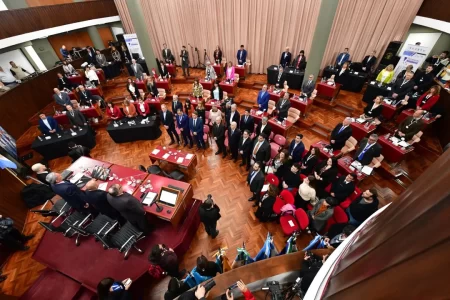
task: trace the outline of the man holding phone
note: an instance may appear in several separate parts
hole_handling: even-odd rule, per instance
[[[231,290],[237,287],[241,292],[244,296],[245,300],[255,300],[254,296],[253,295],[249,290],[242,280],[241,280],[239,281],[238,281],[227,289],[226,294],[226,299],[229,300],[234,300],[234,296],[231,292]]]

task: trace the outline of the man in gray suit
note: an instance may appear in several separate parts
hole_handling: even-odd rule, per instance
[[[187,76],[190,76],[189,71],[189,55],[188,51],[187,51],[185,46],[183,44],[181,54],[180,53],[181,60],[181,64],[183,72],[183,76],[187,77],[186,76],[186,69],[187,71]]]
[[[96,60],[100,67],[102,67],[108,65],[107,59],[106,58],[104,54],[103,54],[98,50],[96,50]]]
[[[164,60],[165,63],[172,63],[173,61],[173,54],[172,54],[170,49],[169,48],[168,49],[166,44],[163,44],[164,49],[162,51],[162,56]]]
[[[308,98],[312,96],[311,95],[315,88],[314,76],[311,74],[308,79],[308,80],[304,82],[301,88],[302,94],[305,94]]]
[[[124,193],[122,185],[118,184],[114,184],[109,188],[108,192],[107,199],[110,205],[119,212],[124,219],[125,219],[138,229],[145,233],[149,232],[150,225],[147,219],[146,213],[143,207],[141,202],[136,198],[128,193]]]
[[[66,107],[66,105],[72,106],[69,95],[67,93],[63,92],[61,92],[58,88],[54,88],[54,93],[53,97],[56,103],[65,107]]]
[[[75,128],[77,127],[86,126],[87,124],[87,122],[85,116],[78,110],[74,110],[71,105],[66,105],[67,112],[66,115],[67,116],[69,120],[71,125]]]
[[[137,79],[141,79],[143,78],[143,74],[144,72],[143,68],[140,64],[136,63],[136,60],[134,59],[132,59],[131,69],[133,70],[134,74],[134,75]]]

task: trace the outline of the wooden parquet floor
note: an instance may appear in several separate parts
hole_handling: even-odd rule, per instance
[[[228,256],[232,261],[236,254],[236,249],[244,242],[251,255],[255,255],[263,244],[268,231],[273,234],[276,247],[281,250],[286,240],[277,223],[260,223],[255,216],[248,198],[251,194],[245,184],[246,171],[231,160],[214,155],[216,148],[214,143],[211,148],[194,152],[199,156],[195,175],[188,180],[193,186],[194,198],[205,199],[207,194],[212,194],[216,202],[221,208],[222,217],[218,224],[219,236],[211,241],[201,224],[189,250],[185,253],[181,266],[189,270],[195,266],[196,258],[201,254],[209,256],[219,247],[228,246]],[[0,286],[6,295],[20,296],[30,287],[45,267],[32,259],[31,256],[44,232],[36,222],[44,218],[29,213],[24,232],[37,235],[30,243],[30,251],[18,252],[11,256],[2,271],[9,278]],[[165,133],[156,141],[139,141],[115,145],[103,126],[97,129],[97,146],[90,152],[93,158],[135,168],[141,164],[147,167],[150,163],[148,153],[157,145],[166,145],[171,141]],[[379,191],[382,205],[393,201],[405,189],[393,180],[387,180],[377,172],[361,183],[360,187],[364,189],[374,187]],[[305,120],[312,123],[316,122],[332,128],[343,119],[343,115],[315,105]],[[409,177],[413,180],[436,159],[431,155],[424,159],[420,154],[414,153],[401,166],[408,171]],[[361,103],[362,94],[343,91],[337,101],[353,108],[355,113],[360,113],[364,107]],[[123,77],[107,84],[104,89],[106,99],[127,94],[122,83],[127,78]],[[298,131],[303,134],[306,148],[323,138],[307,128],[298,128],[290,131],[289,142]],[[37,133],[37,127],[32,127],[17,141],[22,154],[30,151],[30,145]],[[147,299],[161,299],[167,287],[168,279],[155,283],[148,283],[152,286]],[[61,171],[70,165],[70,158],[64,157],[50,161],[50,168]],[[256,99],[257,90],[239,88],[236,96],[242,99]],[[173,85],[172,93],[187,93],[191,91],[191,84],[178,83]],[[245,82],[266,82],[266,75],[248,75]],[[434,136],[425,137],[426,144],[439,150]],[[299,247],[305,246],[311,238],[304,233],[298,240]],[[42,158],[34,152],[34,158],[27,163],[31,164],[37,162]],[[200,70],[191,70],[194,76],[202,74]]]

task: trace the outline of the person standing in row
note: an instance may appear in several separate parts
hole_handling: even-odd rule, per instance
[[[186,147],[189,141],[189,148],[193,148],[193,141],[189,128],[189,122],[188,117],[186,114],[185,115],[181,109],[178,109],[176,119],[177,128],[180,130],[184,140],[184,146]]]
[[[253,165],[253,168],[251,172],[249,172],[247,179],[247,185],[249,186],[250,190],[252,193],[252,197],[249,198],[248,201],[255,201],[254,207],[258,206],[260,201],[260,194],[264,184],[264,175],[261,169],[261,166],[265,166],[259,162],[255,162]]]
[[[203,121],[199,116],[197,111],[193,111],[192,116],[189,121],[189,128],[193,135],[193,137],[199,150],[201,148],[206,149],[205,143],[203,138],[204,132],[203,126]]]
[[[186,77],[191,76],[190,75],[189,72],[189,55],[188,51],[187,51],[185,46],[183,44],[181,54],[180,53],[181,60],[181,64],[183,72],[183,76]],[[186,75],[186,70],[187,72],[187,76]]]
[[[222,123],[222,119],[219,115],[215,120],[212,130],[213,137],[216,142],[218,149],[215,155],[221,154],[222,152],[222,157],[225,158],[227,153],[227,151],[224,144],[225,138],[225,128],[223,124]]]
[[[166,130],[170,137],[171,141],[172,142],[168,145],[171,145],[175,143],[175,136],[177,140],[177,144],[180,144],[180,138],[177,133],[175,129],[175,125],[173,119],[173,113],[169,110],[168,110],[166,105],[162,103],[161,107],[160,118],[162,124]]]
[[[206,199],[199,208],[199,214],[201,222],[205,225],[205,230],[209,237],[210,235],[213,239],[216,238],[220,231],[216,229],[217,225],[217,221],[221,218],[220,212],[220,208],[215,204],[212,198],[212,195],[208,194]]]

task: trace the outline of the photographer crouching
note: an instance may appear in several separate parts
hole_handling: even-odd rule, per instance
[[[204,224],[207,234],[213,238],[216,238],[219,232],[216,228],[217,222],[221,217],[220,213],[220,209],[214,202],[211,195],[209,194],[206,199],[199,208],[199,214],[201,222]]]

